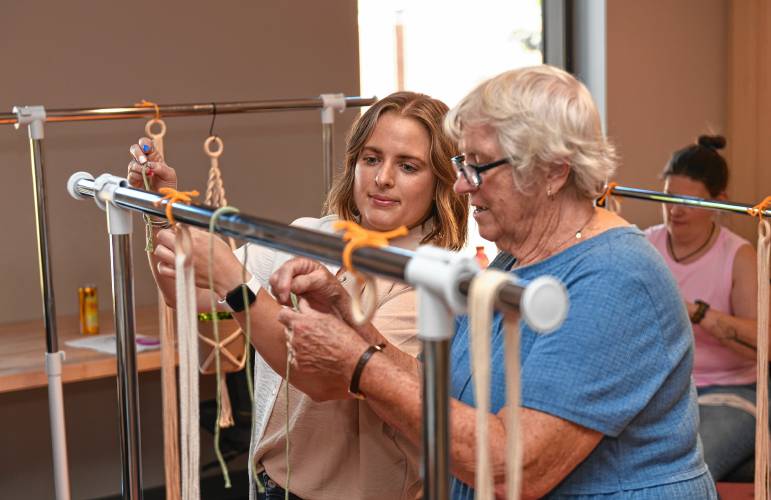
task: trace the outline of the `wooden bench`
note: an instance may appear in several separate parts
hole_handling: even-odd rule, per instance
[[[737,483],[719,482],[717,485],[718,494],[720,495],[721,500],[750,500],[754,499],[754,483]]]

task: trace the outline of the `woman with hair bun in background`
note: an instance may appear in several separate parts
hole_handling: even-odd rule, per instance
[[[677,281],[693,326],[695,346],[695,354],[693,375],[698,393],[700,421],[699,432],[703,444],[705,460],[715,481],[731,478],[752,481],[752,470],[742,467],[754,454],[757,334],[757,264],[755,250],[749,242],[721,225],[713,211],[676,205],[663,205],[663,224],[649,228],[645,233],[651,242],[660,252]],[[727,144],[723,136],[699,136],[698,142],[675,152],[662,173],[665,193],[725,200],[729,175],[727,163],[718,151]],[[749,470],[749,477],[736,477],[737,469]]]

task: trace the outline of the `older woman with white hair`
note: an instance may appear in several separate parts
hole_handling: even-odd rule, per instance
[[[566,284],[572,304],[565,323],[550,335],[540,335],[521,323],[521,434],[523,450],[523,497],[602,499],[717,498],[697,437],[698,412],[691,378],[693,345],[689,321],[673,279],[657,252],[638,229],[616,215],[593,205],[616,166],[615,153],[601,130],[599,115],[587,89],[569,74],[547,65],[506,72],[481,84],[450,111],[444,125],[460,142],[461,156],[453,159],[459,173],[455,191],[468,194],[481,235],[512,256],[506,266],[524,280],[551,274]],[[420,362],[389,346],[372,327],[356,330],[333,316],[306,308],[298,312],[283,310],[279,319],[293,330],[292,344],[298,366],[350,380],[363,353],[369,353],[363,370],[359,367],[355,384],[379,416],[417,444],[421,437]],[[468,320],[461,317],[451,346],[451,452],[453,498],[472,498],[476,470],[474,398],[470,374]],[[502,322],[497,316],[493,326],[491,408],[489,429],[496,494],[505,495],[505,393]],[[285,297],[295,278],[313,276],[319,287],[334,280],[322,272],[309,273],[299,260],[288,263],[271,278],[280,297]],[[387,346],[373,354],[369,346],[383,344]]]

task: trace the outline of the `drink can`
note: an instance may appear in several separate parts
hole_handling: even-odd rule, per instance
[[[89,285],[78,288],[79,304],[80,330],[82,335],[95,335],[99,333],[98,306],[97,290],[95,285]]]

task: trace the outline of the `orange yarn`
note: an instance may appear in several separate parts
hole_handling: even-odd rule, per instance
[[[137,103],[135,103],[135,106],[142,107],[153,107],[155,108],[155,112],[156,114],[155,119],[158,120],[160,119],[160,112],[159,105],[151,101],[150,101],[143,99],[143,100]]]
[[[596,205],[601,207],[605,205],[606,200],[609,201],[611,196],[612,196],[612,192],[613,188],[617,187],[619,183],[613,182],[609,182],[606,187],[604,193],[597,200]]]
[[[344,268],[351,272],[359,279],[363,279],[360,273],[354,269],[351,258],[353,251],[359,248],[370,247],[382,247],[388,245],[388,240],[396,237],[405,236],[409,233],[406,226],[401,226],[391,231],[383,232],[368,230],[363,228],[353,221],[336,221],[332,227],[336,230],[346,230],[342,238],[348,242],[343,252],[342,259]]]
[[[172,210],[173,203],[180,202],[189,205],[192,201],[192,197],[198,196],[199,192],[195,190],[189,191],[178,191],[175,189],[166,187],[162,187],[158,191],[165,196],[160,200],[153,202],[156,206],[166,201],[166,216],[168,220],[172,225],[177,223],[176,222],[173,217]]]
[[[747,211],[750,215],[754,217],[758,217],[762,220],[764,216],[764,211],[770,209],[771,209],[771,196],[767,196],[759,203],[751,208],[748,208]]]

